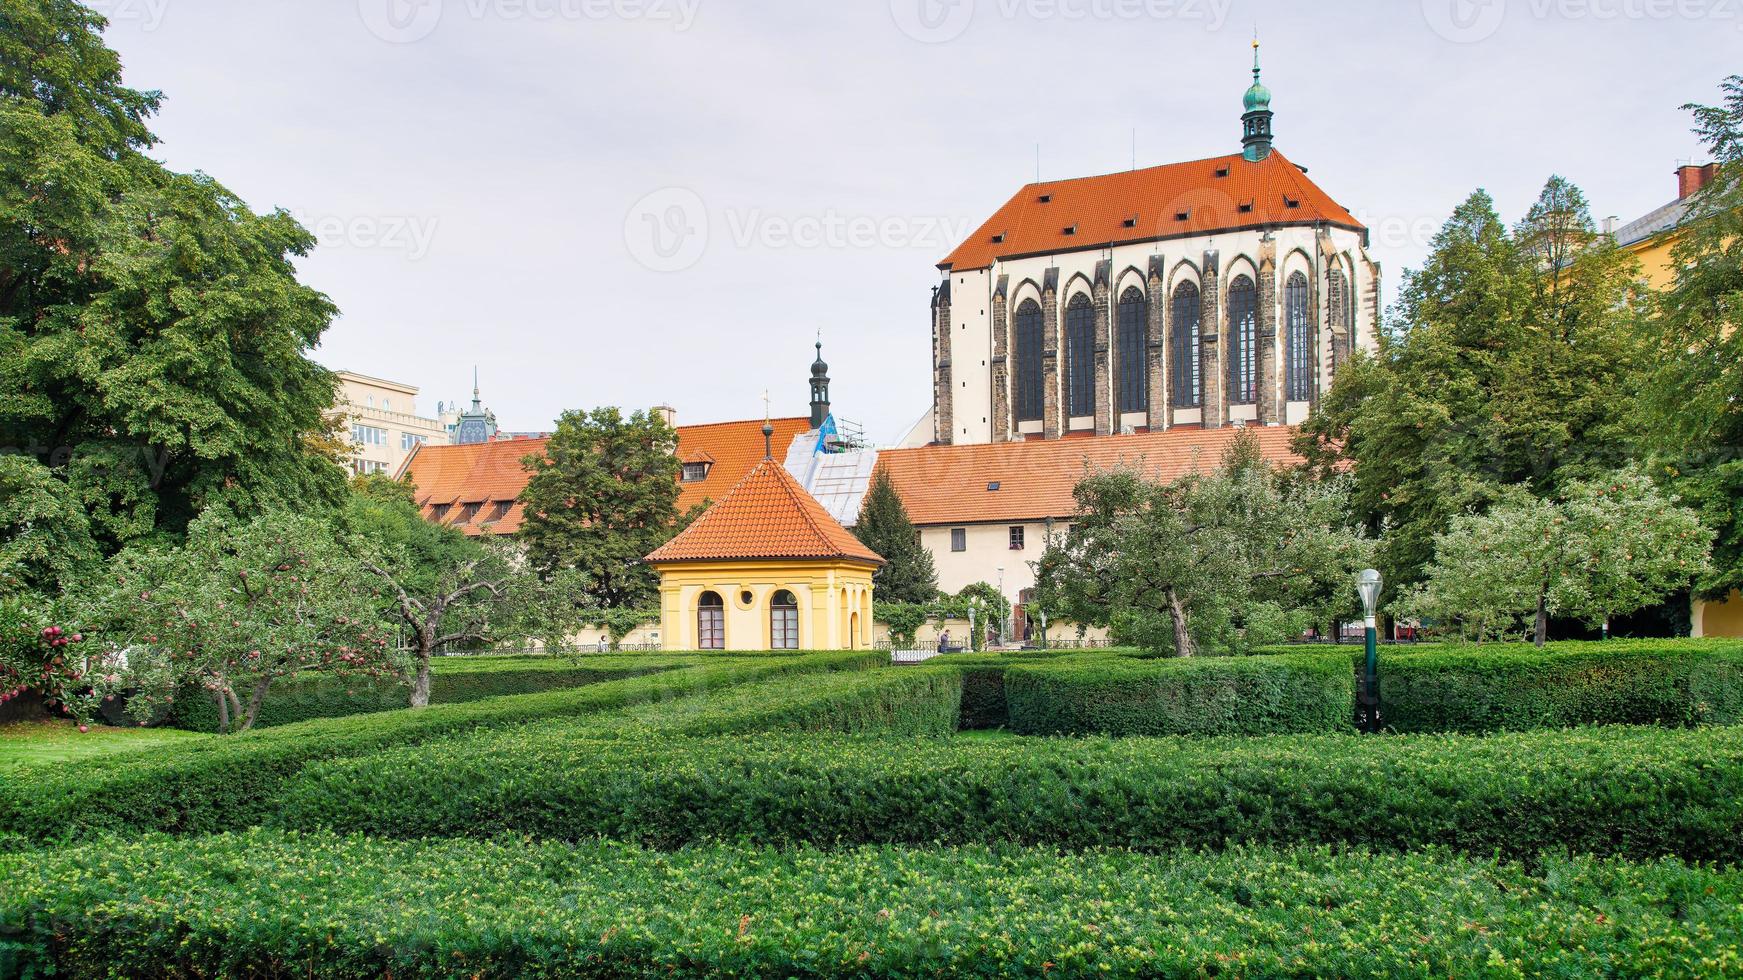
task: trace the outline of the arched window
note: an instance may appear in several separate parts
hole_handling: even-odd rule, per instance
[[[1172,380],[1173,394],[1172,404],[1177,408],[1196,408],[1202,405],[1202,393],[1200,349],[1200,293],[1195,283],[1182,281],[1173,294],[1171,319],[1172,339],[1171,356],[1173,364]]]
[[[1128,287],[1121,296],[1117,310],[1119,366],[1119,409],[1122,413],[1148,411],[1147,331],[1148,305],[1142,292],[1135,287]]]
[[[1042,366],[1043,332],[1041,307],[1032,299],[1027,299],[1018,308],[1015,319],[1015,385],[1014,398],[1017,421],[1033,421],[1042,419],[1044,407],[1042,380]]]
[[[1094,308],[1086,294],[1078,293],[1069,303],[1065,317],[1066,339],[1068,414],[1073,417],[1094,415],[1097,396],[1094,385]]]
[[[725,650],[724,604],[720,594],[708,590],[700,596],[697,618],[698,649],[709,650]]]
[[[1297,271],[1288,278],[1285,291],[1286,355],[1286,387],[1288,401],[1306,401],[1312,397],[1313,381],[1313,355],[1309,311],[1307,278]]]
[[[799,648],[800,641],[799,630],[799,613],[797,600],[791,591],[782,590],[775,593],[771,601],[770,610],[770,626],[771,648],[778,650],[795,650]]]
[[[1228,401],[1232,404],[1251,404],[1257,402],[1257,357],[1256,290],[1251,279],[1243,275],[1235,279],[1229,290]]]
[[[1349,310],[1349,297],[1342,269],[1333,267],[1328,274],[1328,295],[1331,306],[1329,324],[1334,327],[1347,329]],[[1340,345],[1333,334],[1329,346],[1328,370],[1334,375],[1339,365]]]

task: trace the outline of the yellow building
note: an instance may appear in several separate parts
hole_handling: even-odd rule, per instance
[[[873,574],[884,562],[830,516],[772,456],[772,427],[765,426],[765,457],[743,480],[678,536],[646,557],[661,578],[661,633],[666,650],[845,650],[870,648],[873,634]]]
[[[1639,259],[1643,276],[1653,290],[1667,290],[1674,285],[1677,273],[1671,254],[1680,237],[1680,224],[1687,213],[1690,197],[1710,184],[1716,175],[1718,165],[1711,163],[1703,165],[1684,165],[1676,170],[1678,195],[1675,200],[1617,229],[1614,233],[1618,244]],[[1694,637],[1743,637],[1743,595],[1735,591],[1723,602],[1695,602],[1691,610],[1691,632]]]
[[[1642,274],[1653,290],[1665,290],[1673,285],[1677,270],[1671,260],[1671,252],[1679,238],[1678,227],[1687,211],[1690,197],[1710,183],[1716,174],[1716,164],[1680,166],[1676,172],[1678,196],[1675,200],[1615,230],[1614,235],[1619,245],[1639,260]]]

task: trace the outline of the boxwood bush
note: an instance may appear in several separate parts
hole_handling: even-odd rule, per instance
[[[464,703],[487,698],[576,687],[609,680],[640,676],[697,662],[695,657],[635,657],[616,655],[569,657],[547,656],[462,657],[440,658],[433,662],[431,704]],[[410,690],[409,683],[357,681],[316,676],[275,685],[263,703],[254,728],[267,728],[307,720],[407,708]],[[193,731],[218,732],[217,706],[210,698],[192,690],[175,702],[167,718],[168,725]]]
[[[1400,732],[1475,732],[1602,724],[1649,724],[1658,725],[1733,724],[1743,721],[1743,644],[1736,641],[1620,641],[1554,644],[1541,651],[1527,645],[1472,647],[1446,646],[1407,652],[1388,649],[1381,654],[1380,689],[1383,719],[1387,727]]]
[[[1275,736],[1255,738],[911,739],[770,735],[688,740],[611,739],[555,723],[312,766],[290,784],[271,817],[282,826],[402,837],[512,834],[573,840],[602,835],[668,848],[712,838],[823,845],[1016,842],[1064,847],[1215,848],[1235,843],[1353,843],[1400,851],[1432,845],[1527,858],[1544,850],[1743,861],[1743,728],[1675,730],[1624,727],[1479,736]]]
[[[1378,975],[1711,976],[1736,973],[1743,951],[1743,874],[1666,861],[1640,865],[1601,860],[1548,858],[1535,867],[1435,853],[1392,855],[1305,848],[1156,856],[1113,851],[1068,855],[1016,848],[792,850],[715,845],[662,854],[618,843],[392,842],[254,832],[234,836],[118,842],[40,855],[0,856],[0,975],[432,977],[525,976],[1331,976]]]
[[[1346,660],[1313,655],[1285,655],[1264,657],[1149,660],[1116,657],[1070,658],[1058,662],[1016,665],[1005,670],[1004,683],[1011,729],[1022,734],[1193,735],[1242,735],[1348,731],[1353,725],[1355,679]]]
[[[707,735],[758,732],[859,732],[943,736],[956,732],[963,680],[958,672],[923,667],[810,676],[797,680],[785,677],[708,692],[689,698],[645,704],[594,718],[588,727],[641,740],[651,735]]]
[[[414,744],[478,729],[514,726],[549,718],[573,718],[633,705],[681,698],[742,683],[788,675],[873,669],[887,663],[887,655],[875,653],[827,653],[775,658],[710,660],[698,666],[576,688],[428,708],[308,721],[235,736],[219,737],[65,767],[33,767],[0,779],[0,835],[36,840],[65,840],[104,830],[197,832],[251,826],[268,814],[283,783],[313,761],[362,755],[388,747]]]

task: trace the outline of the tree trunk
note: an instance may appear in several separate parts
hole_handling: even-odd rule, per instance
[[[1539,648],[1544,647],[1547,641],[1548,624],[1547,599],[1547,591],[1540,591],[1536,612],[1534,636],[1534,643]]]
[[[1192,657],[1195,653],[1195,647],[1190,633],[1187,614],[1176,592],[1172,588],[1167,591],[1169,610],[1173,628],[1176,657]]]
[[[419,647],[417,657],[417,667],[410,696],[409,706],[414,709],[422,709],[429,705],[431,686],[431,659],[434,642],[434,634],[432,629],[419,630],[418,639]]]
[[[215,688],[212,693],[217,706],[218,716],[218,726],[219,734],[228,734],[230,726],[230,716],[228,702],[223,691]]]
[[[229,714],[230,718],[229,731],[233,732],[242,730],[243,711],[241,703],[232,686],[225,681],[223,691],[230,707]]]
[[[272,683],[272,678],[268,676],[260,679],[256,682],[240,731],[246,731],[252,728],[258,716],[259,711]]]

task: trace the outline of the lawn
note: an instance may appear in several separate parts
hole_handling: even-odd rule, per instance
[[[208,737],[191,732],[165,728],[146,729],[93,726],[89,732],[81,733],[73,722],[66,720],[45,720],[38,722],[22,722],[0,725],[0,769],[63,763],[199,741]]]

